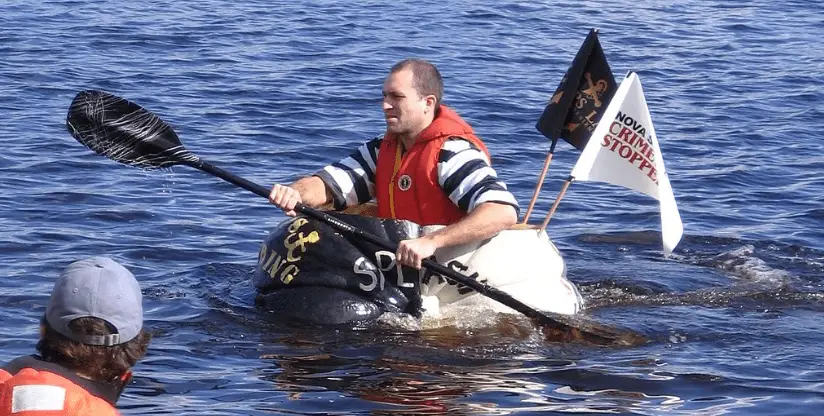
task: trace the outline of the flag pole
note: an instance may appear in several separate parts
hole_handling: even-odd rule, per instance
[[[559,204],[561,200],[564,196],[568,188],[574,180],[573,176],[569,176],[565,181],[549,212],[538,230],[539,233],[547,227]]]
[[[554,138],[551,142],[551,146],[544,163],[543,169],[538,180],[531,200],[522,223],[527,224],[545,179],[546,174],[548,170],[553,157],[555,147],[559,138]]]

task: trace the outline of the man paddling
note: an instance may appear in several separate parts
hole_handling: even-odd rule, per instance
[[[137,281],[127,269],[107,257],[93,257],[69,264],[55,284],[41,324],[41,336],[36,348],[40,354],[17,358],[0,369],[0,415],[59,415],[63,416],[86,415],[118,415],[115,404],[132,375],[131,368],[146,352],[151,337],[143,328],[142,295]]]
[[[379,217],[408,220],[423,225],[445,225],[447,226],[423,237],[400,241],[396,257],[400,263],[420,269],[422,260],[431,256],[440,248],[464,244],[489,238],[517,223],[518,203],[491,167],[488,150],[469,125],[452,109],[442,104],[443,82],[440,73],[434,65],[422,59],[406,59],[394,65],[384,82],[382,105],[387,127],[384,134],[362,145],[348,157],[288,186],[274,184],[269,197],[270,201],[290,215],[294,215],[297,202],[313,207],[332,202],[337,211],[376,199]]]

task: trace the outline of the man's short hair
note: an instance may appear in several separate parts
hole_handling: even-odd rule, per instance
[[[436,98],[435,109],[438,110],[442,102],[444,89],[442,77],[437,68],[432,64],[425,60],[418,58],[408,58],[397,63],[391,68],[390,73],[395,73],[408,68],[413,72],[413,86],[420,96],[434,95]]]

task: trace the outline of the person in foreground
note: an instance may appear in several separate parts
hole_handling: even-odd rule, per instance
[[[131,368],[145,355],[151,336],[143,328],[142,296],[138,282],[126,268],[107,257],[92,257],[69,264],[55,284],[41,324],[41,336],[36,348],[40,354],[16,358],[0,370],[0,415],[37,416],[60,415],[119,415],[114,405],[132,376]]]
[[[384,82],[382,106],[387,127],[385,133],[362,145],[348,157],[288,186],[275,184],[270,192],[270,201],[291,216],[297,203],[315,207],[332,202],[337,211],[377,199],[378,217],[408,220],[421,225],[447,225],[423,237],[400,241],[396,257],[401,264],[420,269],[422,260],[433,255],[437,249],[487,239],[516,224],[518,216],[518,203],[491,167],[488,150],[469,125],[452,109],[442,104],[443,82],[440,73],[434,65],[422,59],[406,59],[394,65]]]

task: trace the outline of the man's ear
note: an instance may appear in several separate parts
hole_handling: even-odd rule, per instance
[[[430,112],[434,112],[436,103],[437,101],[436,97],[433,95],[429,95],[425,97],[425,101],[427,109],[427,113]]]

